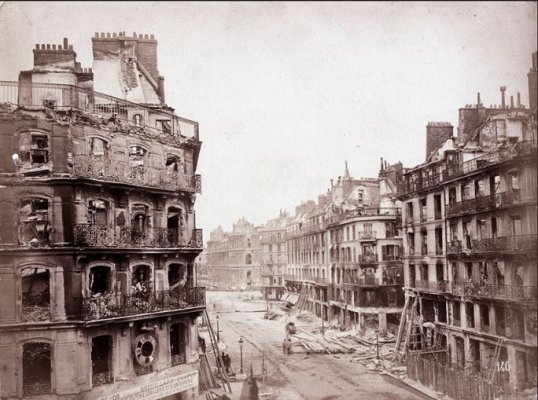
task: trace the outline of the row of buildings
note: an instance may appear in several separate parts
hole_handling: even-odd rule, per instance
[[[225,234],[219,226],[208,243],[206,271],[215,286],[246,288],[259,284],[244,278],[257,276],[259,271],[261,289],[268,299],[281,299],[308,310],[327,321],[337,319],[342,326],[356,324],[360,329],[373,328],[380,332],[390,330],[398,335],[398,344],[407,354],[436,360],[465,375],[482,379],[505,393],[536,385],[537,375],[537,253],[537,166],[536,162],[537,132],[537,56],[534,52],[528,77],[530,108],[521,105],[520,94],[508,100],[505,87],[501,87],[501,104],[485,108],[478,93],[476,104],[469,104],[459,110],[457,130],[449,122],[429,122],[426,127],[426,162],[407,169],[400,164],[390,165],[382,160],[378,178],[353,179],[348,170],[323,194],[296,207],[294,217],[285,213],[257,228],[242,220],[237,224],[249,226],[248,235],[237,230]],[[247,263],[248,254],[255,255],[255,264]],[[258,247],[245,246],[247,238]],[[217,278],[216,270],[224,274]]]
[[[195,173],[201,146],[197,122],[177,116],[165,102],[164,78],[159,73],[157,62],[157,42],[153,36],[121,33],[96,33],[92,39],[93,68],[82,68],[72,45],[65,38],[62,44],[35,45],[33,69],[21,72],[17,82],[0,81],[0,331],[0,398],[5,399],[27,398],[32,399],[193,399],[198,397],[198,338],[196,321],[205,308],[205,288],[198,286],[195,258],[203,249],[202,231],[196,227],[194,206],[197,193],[201,192],[201,177]]]

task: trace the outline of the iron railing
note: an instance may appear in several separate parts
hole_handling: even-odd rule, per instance
[[[63,84],[41,83],[31,83],[7,81],[0,81],[0,103],[7,103],[29,107],[43,107],[45,102],[53,105],[55,110],[76,110],[80,112],[76,119],[99,125],[105,125],[113,120],[123,128],[128,130],[135,134],[156,138],[164,136],[177,139],[182,137],[198,139],[198,123],[178,116],[170,112],[164,111],[160,106],[152,107],[139,104],[76,86]]]
[[[481,284],[474,282],[454,282],[452,293],[459,296],[479,297],[484,298],[525,302],[530,302],[535,303],[537,300],[537,286],[497,285]]]
[[[400,254],[382,254],[382,261],[401,261],[402,259],[402,255]]]
[[[359,231],[358,234],[358,239],[361,240],[375,240],[377,235],[377,232],[375,231]]]
[[[333,215],[325,219],[325,223],[327,226],[334,225],[344,220],[356,217],[381,216],[401,216],[401,208],[393,207],[366,207],[347,211]]]
[[[451,287],[450,282],[446,281],[437,281],[433,282],[431,281],[415,280],[413,285],[410,286],[422,290],[431,292],[444,293],[451,293]]]
[[[446,205],[446,213],[447,217],[457,216],[459,215],[477,212],[490,211],[496,208],[511,206],[520,202],[520,195],[519,191],[508,191],[474,198]]]
[[[173,191],[183,191],[195,193],[201,193],[201,175],[188,175],[180,173],[176,171],[167,171],[165,167],[161,168],[146,166],[145,165],[133,166],[129,161],[114,160],[106,159],[88,155],[74,155],[73,175],[78,177],[145,187]]]
[[[443,181],[444,181],[486,168],[490,166],[504,162],[513,159],[529,155],[536,153],[537,145],[537,141],[523,141],[513,145],[505,147],[489,153],[480,156],[468,161],[461,163],[457,165],[448,167],[443,173]]]
[[[132,247],[136,248],[147,247],[160,248],[203,247],[203,238],[201,229],[194,229],[190,238],[188,236],[177,229],[161,228],[156,227],[141,229],[129,226],[115,227],[106,225],[74,224],[74,242],[76,246],[89,247]]]
[[[359,255],[359,262],[365,264],[367,264],[376,263],[378,260],[377,254],[363,254]]]
[[[92,384],[94,387],[103,385],[113,383],[114,380],[112,371],[108,371],[106,372],[96,373],[92,375]]]
[[[52,316],[51,309],[49,305],[44,306],[38,305],[33,305],[31,306],[23,306],[21,318],[21,322],[41,322],[50,321]]]
[[[51,393],[51,386],[50,381],[46,383],[45,383],[23,384],[23,394],[26,396],[33,396],[47,394]]]
[[[466,253],[518,253],[530,251],[536,251],[537,247],[537,241],[538,235],[534,234],[528,234],[526,235],[519,235],[480,239],[470,239],[463,242],[459,240],[454,240],[447,242],[447,255],[456,255]]]
[[[121,317],[153,313],[164,311],[174,311],[203,306],[206,304],[205,287],[186,287],[180,289],[149,292],[140,292],[129,295],[120,295],[107,294],[83,299],[83,316],[86,321],[100,320]]]

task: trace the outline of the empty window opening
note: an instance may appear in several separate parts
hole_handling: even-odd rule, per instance
[[[50,275],[49,270],[38,267],[26,267],[21,272],[22,298],[22,318],[23,322],[34,322],[50,320],[51,316],[50,307]]]
[[[252,257],[250,253],[248,254],[246,254],[245,260],[245,264],[250,265],[252,262]]]
[[[102,157],[106,156],[106,155],[108,144],[105,140],[98,138],[91,138],[90,143],[90,155],[97,157]]]
[[[428,253],[428,235],[427,230],[423,229],[420,233],[421,237],[421,255],[427,255]]]
[[[480,314],[481,324],[482,330],[488,332],[489,330],[489,306],[486,304],[481,304],[480,307]]]
[[[49,162],[49,144],[48,135],[43,133],[29,132],[25,132],[20,135],[19,147],[20,151],[19,157],[22,163],[30,163],[32,167],[38,167]]]
[[[455,187],[450,187],[452,188],[449,188],[448,196],[449,204],[451,205],[456,203],[457,201],[457,192]]]
[[[464,339],[459,337],[455,337],[456,347],[456,368],[462,370],[464,369],[465,365],[465,358],[464,343]]]
[[[93,386],[98,386],[110,383],[113,381],[112,370],[112,337],[107,335],[108,336],[99,336],[92,339],[91,359],[92,361],[92,382]]]
[[[421,267],[421,279],[424,283],[425,282],[429,281],[429,268],[428,264],[422,264]]]
[[[91,225],[107,225],[107,203],[102,200],[98,199],[96,200],[89,200],[88,205],[88,219]]]
[[[23,344],[23,393],[27,396],[46,394],[51,392],[51,346],[49,343],[37,342],[31,342]]]
[[[424,322],[434,322],[435,320],[435,316],[434,305],[433,301],[427,299],[423,299],[422,302],[422,315]]]
[[[443,239],[442,228],[436,228],[435,231],[435,241],[436,255],[442,255],[443,253]]]
[[[43,245],[48,243],[50,230],[49,217],[49,202],[47,199],[39,198],[24,198],[19,201],[18,213],[19,221],[19,237],[21,244],[25,245],[36,246]]]
[[[185,333],[185,324],[178,323],[170,326],[170,344],[171,364],[176,365],[185,363],[185,346],[186,342]]]
[[[143,118],[142,114],[136,113],[138,114],[134,114],[132,118],[134,123],[136,127],[139,127],[143,125]]]
[[[436,220],[437,220],[441,219],[441,195],[434,195],[434,215]]]
[[[468,329],[469,328],[473,328],[475,327],[474,310],[474,304],[470,303],[465,303],[466,320]]]
[[[484,178],[479,180],[475,181],[475,197],[482,197],[486,195],[486,187]]]
[[[149,266],[141,265],[134,268],[133,272],[132,283],[132,288],[134,293],[140,293],[147,292],[151,289],[150,284],[150,276],[151,270]]]
[[[92,295],[101,294],[105,294],[111,290],[111,276],[110,267],[106,266],[96,266],[91,268],[90,267],[89,282],[89,289]]]
[[[131,225],[134,231],[140,232],[144,232],[147,226],[149,225],[148,220],[149,219],[148,212],[148,207],[144,205],[138,204],[134,204],[132,210],[132,214]]]
[[[454,301],[453,306],[453,319],[454,323],[452,323],[456,326],[461,326],[461,309],[460,302],[458,301]]]
[[[168,173],[177,172],[184,172],[184,165],[180,157],[175,155],[169,155],[166,159],[166,169]]]
[[[172,125],[170,120],[168,119],[157,119],[156,122],[156,128],[164,132],[165,133],[172,133]]]
[[[436,303],[437,313],[438,317],[438,321],[442,323],[447,323],[447,310],[446,305],[448,304],[444,301],[440,301]]]
[[[186,283],[187,279],[187,269],[185,265],[181,264],[170,264],[168,268],[168,278],[169,286],[170,290],[174,290],[180,287],[184,287]]]

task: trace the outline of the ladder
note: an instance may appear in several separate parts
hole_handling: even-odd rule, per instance
[[[217,370],[219,374],[222,378],[224,388],[228,387],[229,392],[232,393],[232,390],[230,385],[229,380],[224,368],[224,365],[213,330],[211,322],[206,308],[204,311],[207,322],[208,330],[211,342],[214,352],[216,362]]]
[[[409,318],[407,320],[406,333],[406,337],[404,347],[404,351],[406,354],[409,348],[411,335],[413,330],[414,327],[415,329],[414,323],[415,315],[418,304],[418,296],[415,296],[415,298],[411,307]],[[416,340],[416,328],[414,334]],[[414,344],[417,342],[415,341],[412,343]],[[419,339],[420,337],[420,332],[419,334]]]
[[[405,302],[404,307],[402,311],[400,322],[398,330],[396,342],[394,350],[395,356],[395,358],[397,358],[399,353],[401,341],[403,335],[404,327],[406,323],[406,321],[408,310],[410,306],[410,301],[411,297],[407,295]]]

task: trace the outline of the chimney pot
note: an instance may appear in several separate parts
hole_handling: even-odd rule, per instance
[[[35,49],[39,49],[40,48],[39,44],[36,44],[35,47]]]
[[[68,49],[68,38],[63,38],[63,45],[64,49]]]
[[[145,34],[144,37],[144,39],[147,39],[145,40],[149,39],[149,35],[147,34]]]
[[[505,96],[506,86],[502,86],[500,87],[501,95],[501,108],[506,108],[506,100]]]
[[[105,38],[106,37],[104,32],[101,32],[101,38]]]
[[[154,40],[155,38],[154,39],[154,34],[151,34],[150,37],[150,39]]]
[[[54,44],[52,44],[52,50],[56,50],[56,45]]]
[[[99,33],[97,32],[95,32],[94,35],[95,38],[98,38],[99,37]]]
[[[50,50],[51,47],[50,44],[47,44],[46,47],[47,50]]]
[[[73,50],[73,45],[69,45],[69,50]]]
[[[110,32],[108,32],[106,33],[107,37],[106,35],[107,38],[111,38],[111,36]]]
[[[117,38],[117,34],[115,32],[112,34],[113,38]]]

